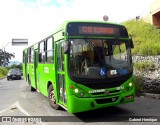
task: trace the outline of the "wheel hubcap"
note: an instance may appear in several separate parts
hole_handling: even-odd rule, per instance
[[[54,91],[51,91],[49,97],[51,102],[52,101],[54,104],[55,102],[55,100]]]

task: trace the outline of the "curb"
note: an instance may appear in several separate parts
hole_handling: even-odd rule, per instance
[[[0,80],[7,78],[5,77],[7,76],[0,78]]]
[[[153,99],[160,100],[160,94],[148,93],[144,93],[144,96],[143,97],[149,98]]]

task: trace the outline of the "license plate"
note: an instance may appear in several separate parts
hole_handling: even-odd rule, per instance
[[[116,75],[117,73],[117,71],[115,70],[110,70],[110,74],[112,75]]]
[[[115,102],[116,100],[116,98],[112,98],[112,102]]]

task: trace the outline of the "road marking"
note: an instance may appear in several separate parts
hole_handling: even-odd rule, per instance
[[[18,101],[15,103],[15,104],[18,109],[27,116],[31,116],[26,110],[22,108]],[[39,123],[43,125],[49,125],[47,123],[41,122]]]
[[[7,108],[2,110],[1,109],[0,114],[8,110],[10,108]],[[0,116],[2,116],[1,114]]]
[[[15,104],[19,110],[27,116],[31,116],[30,115],[26,110],[22,108],[18,101],[15,103]]]
[[[16,102],[8,108],[4,109],[0,111],[0,116],[3,116],[1,114],[6,111],[8,110],[15,109],[16,109],[17,106],[17,110],[18,109],[27,116],[31,116],[26,110],[22,108],[22,107],[19,103],[18,101]],[[41,122],[39,123],[42,125],[49,125],[47,123]],[[15,108],[15,106],[16,106],[16,107]]]

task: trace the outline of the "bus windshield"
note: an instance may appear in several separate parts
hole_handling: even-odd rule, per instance
[[[82,39],[69,39],[70,44],[69,65],[69,72],[71,76],[80,78],[99,79],[109,78],[121,76],[132,72],[132,67],[131,62],[132,64],[131,55],[131,49],[129,46],[129,40],[122,40],[117,38],[113,39],[93,39],[86,38]]]

